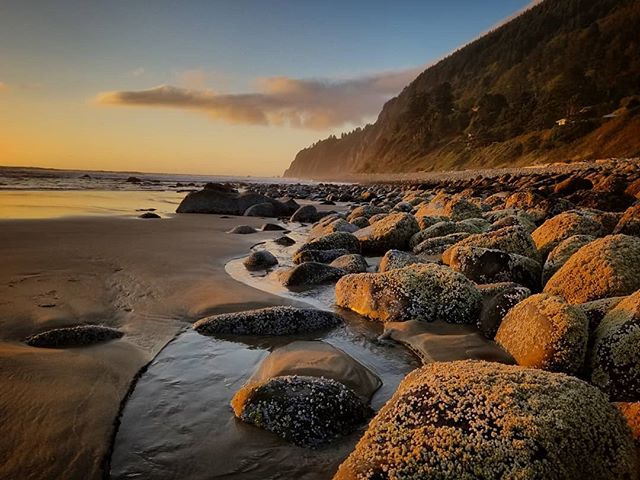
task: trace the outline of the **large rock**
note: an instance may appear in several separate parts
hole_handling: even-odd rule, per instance
[[[622,234],[640,236],[640,204],[636,204],[628,208],[624,213],[615,227],[613,231],[614,234]]]
[[[360,244],[357,238],[353,234],[346,232],[334,232],[315,239],[313,239],[305,243],[299,248],[297,252],[308,250],[327,250],[342,249],[346,250],[350,253],[360,253]]]
[[[471,246],[454,246],[449,251],[447,258],[447,264],[454,270],[460,272],[473,281],[480,284],[503,282],[514,282],[522,285],[533,291],[540,291],[541,283],[541,272],[542,268],[539,263],[531,258],[498,250]]]
[[[205,188],[205,189],[187,194],[180,204],[177,209],[177,213],[195,213],[214,214],[243,215],[250,206],[266,203],[272,204],[277,215],[286,215],[290,214],[290,208],[286,205],[276,200],[257,193],[251,192],[239,193],[233,190],[223,189]]]
[[[378,479],[597,479],[602,480],[635,479],[635,451],[629,428],[619,412],[600,391],[579,379],[566,375],[519,367],[479,361],[462,361],[430,364],[408,375],[393,396],[370,423],[368,429],[351,454],[340,467],[333,480]]]
[[[330,266],[340,269],[347,273],[361,273],[366,272],[368,268],[368,264],[366,260],[362,255],[358,254],[346,254],[337,258],[330,263]]]
[[[480,233],[484,230],[473,223],[467,222],[457,222],[443,221],[445,222],[440,222],[418,232],[411,237],[409,243],[409,247],[412,249],[425,240],[440,237],[454,233]]]
[[[285,271],[280,272],[280,280],[283,285],[287,287],[306,287],[334,282],[346,274],[346,272],[342,270],[323,263],[315,262],[305,262]]]
[[[369,219],[373,216],[379,214],[384,214],[388,211],[384,208],[372,205],[364,205],[354,209],[348,216],[346,220],[350,221],[356,218],[363,217]]]
[[[460,233],[454,233],[440,237],[437,237],[424,240],[413,248],[413,253],[418,255],[431,256],[437,256],[441,255],[449,248],[464,239],[470,236],[470,234],[462,232]]]
[[[431,322],[439,320],[452,323],[474,323],[481,305],[481,297],[475,285],[465,277],[447,267],[434,264],[417,264],[383,273],[365,273],[345,276],[339,280],[336,286],[336,302],[339,306],[350,309],[368,318],[384,321],[404,321],[413,319]]]
[[[424,217],[439,216],[446,217],[453,221],[457,221],[482,216],[482,210],[477,206],[466,199],[459,197],[451,197],[442,193],[435,196],[430,202],[422,204],[416,212],[416,217]]]
[[[237,392],[231,403],[236,417],[246,422],[274,433],[288,441],[302,447],[318,447],[336,438],[351,433],[371,415],[371,410],[355,393],[343,384],[331,379],[306,376],[283,376],[272,378],[260,384],[249,384]]]
[[[315,222],[318,218],[318,211],[314,205],[304,205],[297,209],[293,214],[290,219],[291,222],[299,222],[303,223]]]
[[[623,300],[604,317],[595,331],[591,360],[591,382],[609,395],[612,400],[619,401],[640,401],[640,290]]]
[[[544,289],[547,294],[563,296],[570,304],[583,303],[603,298],[628,295],[640,288],[640,271],[637,267],[640,263],[640,238],[623,235],[611,235],[594,241],[579,249],[549,280]]]
[[[295,253],[292,258],[293,264],[301,264],[307,262],[329,263],[338,258],[349,253],[349,251],[344,249],[333,249],[329,250],[305,250]]]
[[[532,258],[538,260],[539,256],[530,234],[524,229],[520,227],[505,227],[495,231],[471,235],[457,243],[456,246],[473,246],[499,250]],[[452,248],[448,248],[443,255],[443,260],[448,263],[447,258]]]
[[[57,328],[45,331],[28,337],[25,341],[28,345],[35,347],[48,348],[65,348],[86,346],[104,342],[121,338],[125,334],[121,331],[110,327],[99,325],[77,325],[79,326]]]
[[[560,242],[548,255],[543,266],[542,277],[542,284],[545,285],[552,276],[566,263],[568,259],[582,247],[595,240],[595,237],[588,235],[574,235]]]
[[[519,365],[553,371],[569,373],[576,373],[583,365],[587,349],[588,333],[588,320],[580,310],[566,303],[562,298],[539,293],[523,300],[510,310],[503,319],[495,337],[496,342],[514,357]]]
[[[277,211],[272,203],[265,202],[250,206],[244,213],[244,216],[261,217],[274,217],[277,215]]]
[[[345,232],[352,233],[360,228],[348,222],[342,218],[329,217],[326,221],[323,219],[313,226],[309,232],[308,237],[311,240],[319,238],[335,232]]]
[[[564,240],[575,235],[588,235],[596,237],[600,236],[603,232],[602,224],[595,219],[590,214],[583,212],[574,210],[557,215],[546,221],[532,233],[532,237],[538,250],[544,258],[559,244]]]
[[[372,255],[383,254],[390,249],[397,249],[404,250],[408,248],[410,238],[420,229],[415,219],[412,215],[405,213],[393,213],[367,227],[359,230],[354,233],[355,237],[359,240],[363,254],[368,254]]]
[[[342,323],[341,318],[335,314],[326,311],[293,307],[269,307],[261,309],[215,315],[204,318],[194,323],[193,328],[199,333],[205,335],[266,335],[275,336],[301,334],[334,327]]]
[[[531,296],[531,291],[527,288],[517,284],[509,282],[502,282],[495,284],[480,285],[479,288],[483,296],[483,300],[482,307],[477,324],[477,327],[484,336],[490,339],[494,339],[502,320],[511,309],[523,300]]]
[[[604,317],[623,300],[628,297],[611,297],[574,305],[584,313],[588,320],[589,324],[589,329],[590,335],[592,335],[601,322]]]
[[[251,270],[252,271],[266,269],[274,266],[278,264],[278,260],[271,252],[264,250],[259,250],[251,253],[243,262],[243,264],[247,270]]]
[[[392,249],[392,250],[387,251],[380,261],[378,268],[378,273],[383,273],[393,269],[402,268],[411,265],[425,262],[423,261],[415,255],[404,251]]]

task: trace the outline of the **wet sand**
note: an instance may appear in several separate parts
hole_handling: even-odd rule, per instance
[[[43,479],[101,479],[120,405],[137,373],[157,355],[167,343],[194,320],[210,314],[287,303],[283,299],[236,282],[225,273],[224,266],[229,259],[245,254],[252,243],[276,236],[278,231],[248,235],[230,235],[223,232],[242,222],[256,226],[264,222],[260,219],[242,218],[223,219],[212,215],[182,215],[160,220],[145,220],[133,218],[71,218],[40,220],[6,220],[0,222],[0,337],[0,421],[2,425],[0,440],[0,478]],[[51,349],[30,347],[23,343],[24,337],[50,329],[80,324],[100,324],[118,328],[126,334],[122,339],[83,348]]]

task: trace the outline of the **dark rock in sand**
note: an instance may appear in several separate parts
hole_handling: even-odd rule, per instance
[[[244,216],[261,217],[273,217],[277,216],[276,209],[272,203],[265,202],[253,205],[245,210]]]
[[[34,347],[49,348],[58,348],[79,347],[86,346],[120,338],[124,335],[123,332],[113,328],[99,325],[79,325],[81,326],[58,328],[50,330],[29,337],[24,341],[29,345]]]
[[[342,323],[342,319],[334,313],[320,310],[292,307],[269,307],[261,309],[216,315],[205,318],[194,323],[193,328],[199,333],[205,335],[261,335],[276,336],[300,334],[332,328]]]
[[[344,249],[332,249],[330,250],[305,250],[298,252],[293,256],[292,260],[294,264],[301,264],[307,262],[329,263],[342,256],[349,254],[349,251]]]
[[[531,258],[498,250],[472,246],[454,246],[448,252],[446,263],[454,270],[462,273],[468,278],[479,284],[503,282],[514,282],[522,285],[535,292],[540,291],[541,285],[541,274],[542,268],[540,264]]]
[[[583,365],[587,349],[588,333],[588,320],[580,310],[565,302],[563,298],[539,293],[523,300],[510,310],[503,319],[495,337],[496,342],[512,355],[519,365],[551,371],[575,374]]]
[[[311,205],[305,205],[298,208],[293,214],[290,219],[291,222],[308,223],[315,222],[318,218],[318,212],[315,206]]]
[[[215,188],[206,188],[202,190],[189,193],[182,201],[177,209],[177,213],[227,214],[230,215],[243,215],[251,206],[265,203],[269,203],[273,205],[276,216],[290,214],[291,210],[289,206],[276,200],[257,193],[251,192],[239,193],[232,189],[222,188],[217,187]]]
[[[280,225],[271,223],[266,223],[261,226],[260,230],[263,231],[284,231],[287,229],[286,228]]]
[[[570,304],[577,304],[610,297],[629,295],[640,288],[640,239],[636,237],[624,235],[611,235],[592,242],[584,246],[571,256],[567,261],[549,280],[545,286],[544,291],[552,295],[559,295],[565,298]]]
[[[357,238],[353,234],[346,232],[335,232],[309,241],[304,244],[299,248],[298,252],[306,250],[323,250],[344,249],[351,253],[360,253],[360,244]]]
[[[363,254],[372,254],[370,255],[382,254],[390,249],[398,249],[403,250],[408,248],[409,241],[414,234],[418,232],[419,227],[415,219],[412,215],[405,213],[390,214],[384,218],[363,229],[357,230],[354,234],[360,243]]]
[[[339,280],[336,286],[336,302],[338,306],[352,310],[371,319],[383,321],[404,321],[414,319],[430,322],[439,320],[451,323],[475,323],[481,304],[481,297],[474,283],[461,274],[447,267],[434,264],[417,264],[381,273],[366,273],[346,275]]]
[[[605,392],[614,401],[636,402],[640,400],[640,290],[623,300],[614,308],[607,313],[595,331],[591,359],[591,382]]]
[[[280,280],[283,285],[287,287],[302,287],[318,285],[335,282],[347,273],[338,268],[332,267],[326,264],[317,262],[305,262],[285,271],[280,272]]]
[[[161,218],[160,215],[157,214],[152,212],[146,212],[139,215],[139,218],[146,219],[157,219]]]
[[[273,378],[261,384],[251,384],[238,391],[231,402],[235,415],[242,420],[274,433],[288,441],[302,447],[318,447],[339,437],[351,433],[371,416],[372,412],[352,390],[335,380],[305,376],[285,376]]]
[[[252,252],[243,262],[243,264],[247,270],[260,270],[269,268],[278,264],[278,259],[270,252],[265,250],[261,250]]]
[[[275,239],[274,238],[274,243],[275,243],[282,246],[290,246],[296,243],[296,241],[291,238],[287,236],[282,236]]]
[[[600,391],[575,377],[533,369],[478,361],[431,363],[409,374],[393,396],[370,423],[366,432],[352,453],[339,468],[334,480],[370,479],[517,479],[563,479],[596,478],[601,480],[636,479],[635,450],[629,429],[623,417]]]
[[[139,178],[134,176],[131,176],[126,179],[127,184],[128,183],[140,183],[143,181]]]
[[[248,225],[238,225],[233,228],[226,233],[233,234],[252,234],[257,232],[258,231],[254,228]]]
[[[368,264],[366,260],[362,255],[358,254],[346,254],[337,258],[330,263],[330,266],[340,269],[349,274],[354,273],[359,273],[366,272],[368,268]]]

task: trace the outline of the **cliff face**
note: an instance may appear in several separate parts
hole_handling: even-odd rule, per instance
[[[640,152],[640,6],[640,0],[546,0],[513,20],[461,49],[426,70],[397,97],[386,103],[375,123],[336,138],[329,137],[299,152],[285,175],[292,177],[336,176],[346,173],[372,173],[450,170],[478,167],[514,165],[615,156],[637,156]]]

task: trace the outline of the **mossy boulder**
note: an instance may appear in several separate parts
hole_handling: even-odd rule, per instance
[[[383,273],[393,269],[402,268],[411,265],[421,263],[425,263],[415,255],[411,253],[399,250],[392,249],[392,250],[387,251],[380,261],[378,268],[378,273]]]
[[[363,217],[369,219],[373,216],[379,214],[383,214],[388,213],[386,209],[382,207],[371,205],[363,205],[356,208],[349,213],[347,220],[350,221],[356,218]]]
[[[333,267],[324,263],[314,262],[306,262],[295,266],[295,267],[279,272],[279,278],[282,284],[287,287],[306,287],[334,282],[347,273],[341,269]]]
[[[538,253],[532,239],[531,235],[524,229],[520,227],[505,227],[494,231],[471,235],[458,242],[455,246],[472,246],[500,250],[505,252],[525,256],[537,260],[539,259]],[[452,248],[448,248],[443,254],[443,262],[448,263],[447,258]]]
[[[522,285],[533,291],[540,291],[542,266],[531,258],[498,250],[472,246],[455,246],[450,249],[446,259],[449,266],[454,270],[464,274],[468,278],[479,284],[503,282],[514,282]]]
[[[585,382],[567,375],[490,362],[468,361],[432,363],[409,374],[393,396],[370,423],[368,429],[351,454],[340,467],[333,480],[376,479],[563,479],[596,478],[602,480],[635,479],[635,450],[629,429],[621,414],[602,393]]]
[[[623,300],[604,317],[595,331],[591,359],[591,382],[609,395],[613,401],[640,401],[640,290],[632,295]]]
[[[346,250],[350,253],[360,253],[360,244],[357,238],[353,234],[346,232],[334,232],[311,240],[305,243],[296,251],[299,252],[306,250],[325,250],[342,249]]]
[[[588,320],[590,333],[593,333],[607,313],[617,306],[625,297],[612,297],[610,298],[606,298],[575,305],[579,309],[584,313]]]
[[[274,266],[278,264],[278,259],[270,252],[265,250],[261,250],[252,252],[243,262],[243,264],[247,270],[252,270],[250,271],[266,269]]]
[[[478,328],[483,335],[489,339],[493,339],[504,317],[512,308],[525,299],[531,296],[531,291],[527,288],[511,282],[501,282],[501,283],[482,285],[478,286],[483,297],[483,301],[481,310],[477,324]]]
[[[628,208],[624,213],[615,227],[613,231],[614,234],[622,234],[640,236],[640,204],[636,204]]]
[[[305,223],[314,222],[318,219],[319,215],[317,210],[314,205],[303,205],[294,212],[290,218],[290,221],[293,222]]]
[[[552,276],[565,264],[568,259],[582,247],[595,240],[595,237],[590,235],[575,235],[561,241],[547,256],[542,271],[542,284],[545,285]]]
[[[512,308],[502,320],[494,340],[512,355],[519,365],[557,372],[575,373],[583,366],[587,349],[588,335],[588,320],[581,311],[565,302],[562,298],[543,294],[538,294],[525,299]]]
[[[275,336],[299,334],[332,328],[342,323],[342,319],[334,313],[321,310],[283,306],[277,306],[239,312],[220,314],[204,318],[193,324],[193,329],[204,335],[264,335]]]
[[[425,229],[418,232],[411,237],[409,243],[409,247],[413,249],[416,246],[425,240],[433,238],[440,237],[454,233],[480,233],[484,230],[473,223],[465,222],[456,222],[444,221],[435,224]]]
[[[238,391],[231,402],[236,418],[276,434],[287,441],[302,447],[312,448],[321,446],[339,437],[351,433],[371,416],[372,411],[355,393],[343,384],[331,379],[307,376],[283,376],[272,378],[262,383],[247,385]]]
[[[317,239],[335,232],[344,232],[351,233],[359,229],[358,227],[348,222],[343,218],[330,216],[327,221],[322,220],[314,225],[309,232],[308,236],[309,240]]]
[[[345,249],[314,250],[309,249],[297,252],[293,255],[292,260],[294,264],[301,264],[307,262],[329,263],[341,256],[351,253]]]
[[[359,273],[366,272],[368,268],[368,264],[366,260],[362,255],[358,254],[346,254],[337,258],[330,263],[330,266],[340,269],[347,273]]]
[[[550,278],[545,286],[544,291],[552,295],[559,295],[565,298],[570,304],[579,304],[603,298],[629,295],[640,288],[640,238],[624,235],[611,235],[592,242],[584,246],[571,256],[561,268]]]
[[[45,331],[28,337],[25,341],[28,345],[35,347],[48,348],[63,348],[87,346],[121,338],[125,334],[121,331],[110,327],[99,325],[78,325],[78,326],[58,328]]]
[[[544,258],[559,244],[564,240],[575,235],[589,235],[595,237],[600,236],[603,232],[602,224],[595,219],[591,214],[575,210],[562,213],[553,217],[546,221],[531,234],[537,249]]]
[[[416,217],[433,216],[440,216],[449,218],[450,220],[457,221],[477,217],[481,217],[483,212],[478,206],[466,199],[458,196],[453,197],[440,193],[433,198],[430,202],[422,204],[416,213]]]
[[[408,248],[409,241],[414,234],[418,232],[419,227],[415,219],[412,215],[405,213],[393,213],[367,227],[359,230],[354,233],[355,237],[359,240],[363,254],[373,255],[382,254],[390,249],[397,249],[404,250]]]
[[[475,285],[463,275],[447,267],[434,264],[417,264],[381,273],[365,273],[345,276],[339,280],[336,286],[336,303],[340,306],[354,311],[369,318],[382,321],[404,321],[413,319],[431,322],[439,320],[451,323],[474,323],[481,306],[481,296]]]

